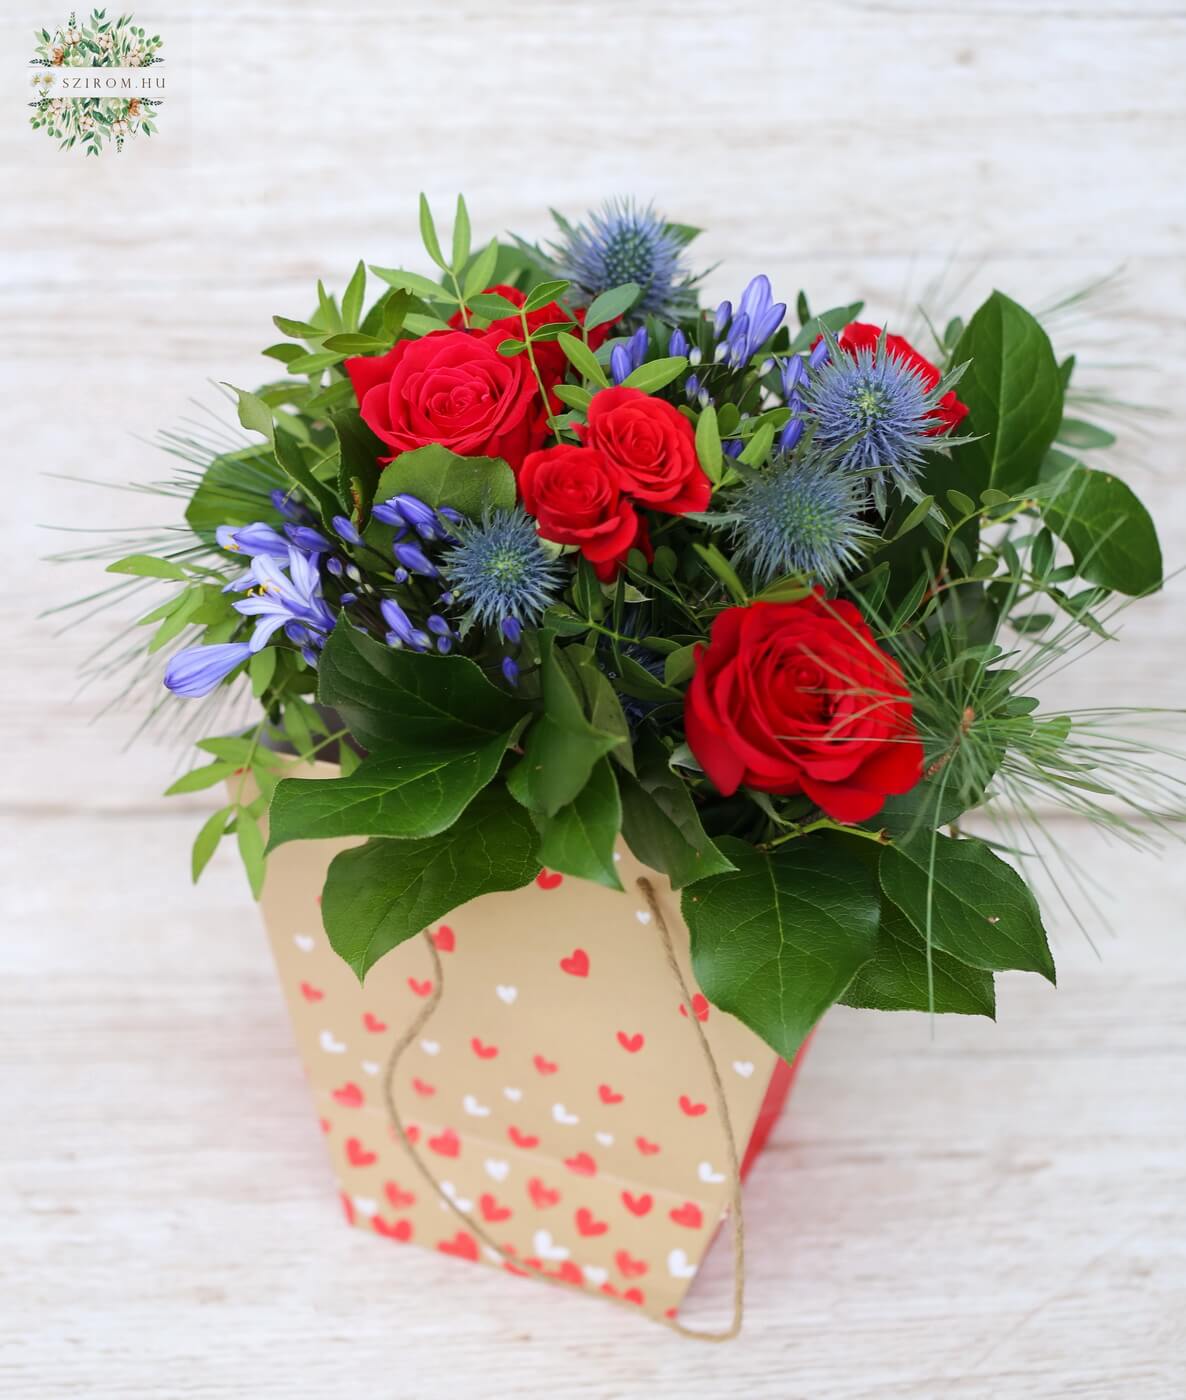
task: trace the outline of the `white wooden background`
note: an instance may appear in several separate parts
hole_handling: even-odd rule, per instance
[[[374,1241],[343,1227],[256,917],[229,855],[192,892],[186,852],[205,800],[158,800],[176,760],[169,748],[121,749],[130,716],[90,724],[99,697],[73,698],[80,658],[113,633],[106,614],[62,632],[37,614],[93,586],[92,571],[37,562],[60,544],[42,526],[103,527],[169,520],[168,503],[64,483],[53,472],[117,482],[161,477],[165,460],[144,440],[215,399],[206,378],[248,384],[265,375],[271,313],[305,314],[317,275],[340,287],[358,255],[387,265],[416,258],[415,196],[422,187],[441,205],[464,187],[479,232],[543,233],[548,203],[575,215],[606,194],[628,190],[709,231],[698,247],[717,297],[764,269],[789,299],[803,284],[818,307],[860,294],[898,326],[934,278],[965,292],[937,309],[968,308],[993,283],[1035,304],[1126,264],[1125,278],[1090,313],[1054,326],[1060,350],[1083,349],[1093,379],[1159,407],[1115,461],[1160,516],[1169,566],[1180,567],[1186,542],[1182,388],[1186,355],[1186,133],[1183,110],[1186,9],[1168,0],[1028,0],[711,4],[707,0],[283,3],[278,0],[138,6],[189,87],[153,143],[82,165],[24,127],[22,81],[32,28],[59,18],[31,0],[8,0],[0,24],[0,57],[12,92],[0,132],[3,469],[3,939],[0,946],[0,1393],[17,1397],[614,1397],[746,1394],[758,1397],[1166,1397],[1186,1394],[1186,874],[1179,853],[1134,859],[1068,822],[1059,832],[1111,891],[1116,938],[1102,937],[1100,957],[1054,912],[1061,989],[1004,977],[997,1026],[832,1014],[749,1192],[752,1273],[746,1334],[730,1348],[701,1348],[587,1302]],[[1186,703],[1180,585],[1132,610],[1121,642],[1092,656],[1060,696],[1143,704]],[[703,1320],[724,1311],[725,1259],[716,1257],[693,1299]]]

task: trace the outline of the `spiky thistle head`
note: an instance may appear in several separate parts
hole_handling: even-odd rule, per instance
[[[831,335],[826,335],[829,356],[813,370],[801,392],[814,424],[814,443],[817,448],[834,452],[837,468],[868,477],[877,508],[885,513],[888,485],[893,484],[906,496],[918,496],[916,480],[925,449],[936,447],[934,413],[949,381],[930,384],[925,374],[902,358],[888,353],[884,333],[875,346],[843,350]]]
[[[788,573],[801,573],[814,583],[834,584],[855,564],[874,533],[861,519],[863,491],[856,477],[830,463],[814,459],[776,458],[767,468],[746,478],[735,499],[733,539],[736,559],[748,565],[758,587]]]
[[[654,313],[674,321],[692,308],[690,290],[693,280],[682,260],[683,243],[649,204],[643,208],[630,198],[617,198],[587,216],[587,222],[574,226],[561,222],[562,239],[552,246],[558,274],[573,283],[589,299],[607,290],[631,282],[642,288],[633,311]]]
[[[498,510],[485,514],[480,523],[465,521],[454,525],[458,540],[439,561],[449,588],[468,609],[469,620],[485,627],[501,627],[508,618],[521,625],[534,625],[558,594],[562,583],[562,570],[556,559],[548,553],[537,532],[536,524],[520,506],[510,510]]]

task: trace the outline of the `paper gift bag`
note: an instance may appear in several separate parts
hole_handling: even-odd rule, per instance
[[[737,1020],[710,1006],[699,993],[683,999],[649,907],[635,883],[644,874],[653,884],[687,987],[694,987],[679,902],[664,877],[641,866],[623,846],[616,856],[624,893],[545,870],[524,890],[480,896],[428,930],[442,971],[442,997],[425,1029],[398,1059],[392,1097],[409,1138],[441,1190],[511,1256],[511,1261],[480,1241],[425,1182],[398,1139],[385,1104],[382,1081],[389,1049],[433,995],[434,961],[424,939],[411,939],[375,964],[363,985],[331,949],[320,922],[319,896],[329,860],[350,841],[287,844],[271,854],[261,907],[349,1222],[385,1237],[523,1273],[541,1272],[592,1291],[616,1294],[654,1315],[674,1314],[727,1208],[731,1190],[727,1143],[705,1054],[689,1018],[697,1018],[711,1048],[726,1097],[735,1141],[749,1166],[784,1099],[794,1071]]]

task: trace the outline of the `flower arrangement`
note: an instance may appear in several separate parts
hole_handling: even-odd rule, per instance
[[[1043,676],[1107,635],[1114,610],[1161,585],[1159,542],[1149,515],[1125,483],[1081,460],[1113,442],[1107,430],[1070,415],[1074,359],[1058,361],[1040,321],[999,291],[920,350],[850,305],[815,314],[801,293],[791,314],[760,274],[733,300],[702,310],[689,250],[697,231],[625,201],[559,230],[551,245],[493,240],[475,252],[465,202],[459,199],[448,254],[422,197],[421,236],[439,276],[374,266],[383,291],[368,307],[363,263],[338,300],[321,287],[310,319],[274,318],[285,339],[264,351],[284,376],[236,398],[240,423],[262,441],[193,455],[183,540],[113,562],[114,572],[171,581],[175,592],[148,616],[173,696],[220,703],[248,693],[255,720],[197,744],[209,760],[171,788],[186,792],[228,780],[239,795],[208,818],[194,846],[195,879],[223,837],[233,832],[257,893],[270,849],[297,839],[366,838],[332,860],[321,906],[329,941],[360,977],[390,950],[475,896],[530,884],[542,868],[617,888],[616,840],[679,890],[700,989],[789,1059],[830,1005],[993,1015],[995,972],[1021,968],[1054,980],[1054,965],[1017,828],[1042,841],[1035,804],[1057,803],[1133,835],[1136,817],[1164,814],[1170,786],[1152,744],[1125,736],[1100,709],[1046,716],[1030,693]],[[987,804],[1015,835],[1004,845],[968,833],[964,819]],[[340,776],[310,781],[301,766],[318,755],[338,761]]]

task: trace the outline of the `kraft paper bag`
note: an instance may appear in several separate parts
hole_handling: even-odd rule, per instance
[[[730,1193],[726,1140],[702,1047],[689,1018],[699,1018],[720,1071],[739,1154],[753,1159],[788,1088],[792,1070],[742,1024],[709,1005],[698,992],[685,1004],[637,878],[646,874],[655,888],[687,986],[694,987],[678,899],[663,876],[642,866],[620,845],[617,860],[624,893],[545,870],[524,890],[480,896],[428,930],[440,958],[444,996],[421,1036],[401,1056],[394,1084],[394,1100],[409,1137],[442,1189],[523,1265],[520,1269],[480,1243],[423,1181],[397,1138],[385,1106],[381,1080],[389,1050],[432,995],[433,959],[422,938],[411,939],[374,965],[363,986],[331,949],[321,924],[318,898],[330,859],[354,841],[286,844],[271,854],[261,907],[348,1220],[389,1240],[419,1245],[515,1272],[542,1272],[588,1290],[617,1294],[655,1316],[675,1313],[727,1209]],[[336,769],[319,764],[309,776],[332,776]]]

